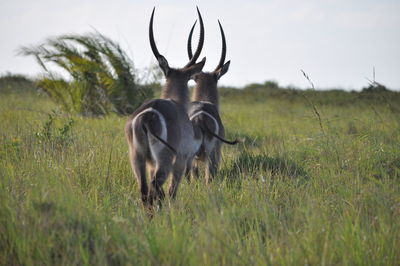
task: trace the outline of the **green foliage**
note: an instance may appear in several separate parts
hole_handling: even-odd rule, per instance
[[[263,84],[253,83],[248,85],[243,88],[244,91],[264,90],[273,90],[280,89],[280,88],[277,82],[273,81],[267,81]]]
[[[368,86],[363,88],[362,87],[362,92],[378,93],[381,92],[388,92],[389,90],[386,86],[382,84],[375,81],[370,81]]]
[[[105,115],[114,112],[118,114],[130,114],[144,101],[152,97],[152,91],[151,86],[141,84],[134,68],[133,63],[128,56],[117,43],[99,33],[82,35],[65,35],[50,39],[41,45],[21,48],[20,53],[27,56],[33,56],[46,73],[38,80],[37,85],[66,110],[89,116]],[[70,75],[68,81],[49,69],[50,65],[55,65]]]
[[[166,200],[163,208],[151,218],[141,204],[138,187],[130,168],[123,128],[127,118],[113,115],[100,119],[71,115],[74,123],[68,134],[74,141],[60,149],[48,142],[41,142],[35,134],[57,136],[68,123],[70,117],[51,113],[55,106],[48,99],[34,94],[20,95],[7,94],[0,97],[0,236],[0,264],[11,265],[397,265],[400,260],[400,141],[400,125],[395,110],[399,108],[400,101],[388,104],[381,100],[372,105],[369,98],[359,98],[355,104],[342,104],[344,100],[333,99],[327,104],[318,104],[319,94],[315,92],[308,95],[320,113],[324,134],[312,108],[301,95],[293,100],[288,98],[268,97],[253,101],[235,96],[221,98],[221,111],[228,138],[243,137],[247,141],[236,146],[223,146],[221,169],[216,180],[207,187],[202,180],[182,181],[175,201]],[[351,93],[341,94],[353,98]]]
[[[15,74],[7,73],[3,75],[0,75],[0,93],[17,93],[30,91],[34,91],[36,90],[36,86],[34,81],[29,78],[25,76],[20,74]]]
[[[74,119],[70,118],[59,128],[55,128],[55,123],[57,119],[61,114],[53,109],[49,115],[48,113],[48,118],[43,125],[40,131],[36,132],[35,135],[39,141],[39,143],[46,144],[51,144],[52,147],[64,147],[69,144],[73,143],[73,139],[71,135],[71,130],[74,123]]]

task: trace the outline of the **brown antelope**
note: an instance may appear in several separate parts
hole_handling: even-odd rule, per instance
[[[229,70],[230,61],[225,63],[226,49],[226,42],[223,29],[219,21],[218,21],[222,39],[222,49],[220,61],[214,71],[208,72],[200,72],[193,77],[196,84],[194,88],[191,106],[189,109],[189,117],[193,124],[202,130],[203,138],[199,153],[197,154],[193,169],[194,176],[198,177],[198,165],[200,161],[206,164],[206,184],[215,177],[219,164],[221,156],[221,142],[233,145],[238,143],[238,140],[230,141],[224,139],[224,128],[219,113],[219,95],[217,87],[218,80]],[[193,58],[191,46],[191,41],[193,32],[196,22],[190,30],[188,41],[188,53],[189,59]]]
[[[125,126],[125,132],[128,143],[131,166],[139,184],[143,203],[152,205],[156,199],[160,204],[165,195],[162,186],[172,170],[173,177],[169,187],[169,194],[171,198],[175,198],[181,178],[186,168],[190,168],[193,159],[201,144],[201,131],[193,126],[188,116],[189,94],[187,83],[192,76],[201,71],[205,63],[205,57],[201,62],[196,63],[202,49],[204,41],[204,27],[201,15],[197,8],[201,28],[198,46],[194,55],[184,67],[179,69],[170,67],[165,57],[160,54],[156,46],[153,33],[153,20],[155,8],[151,15],[149,30],[149,37],[152,50],[166,78],[166,83],[162,89],[161,98],[148,101],[138,108],[130,117]],[[151,178],[150,187],[148,189],[146,174],[146,166],[149,166]]]

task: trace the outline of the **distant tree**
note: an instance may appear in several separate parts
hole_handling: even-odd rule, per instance
[[[279,86],[277,82],[275,81],[265,81],[263,84],[259,83],[252,83],[244,87],[245,90],[272,90],[279,89]]]
[[[390,91],[387,87],[382,84],[379,83],[375,81],[374,82],[370,82],[369,86],[362,88],[362,92],[385,92]]]
[[[38,86],[66,110],[89,116],[105,115],[113,112],[124,115],[132,112],[144,101],[153,96],[152,87],[147,85],[141,85],[132,61],[118,44],[97,32],[84,35],[66,35],[48,39],[45,43],[35,46],[20,48],[20,54],[27,56],[34,56],[44,72],[37,82]],[[67,79],[49,69],[52,64],[64,70],[69,75]]]
[[[387,87],[380,83],[376,82],[376,77],[375,66],[373,66],[372,71],[372,80],[371,80],[367,78],[369,85],[366,87],[362,88],[362,92],[386,92],[390,91]]]
[[[279,89],[279,86],[277,82],[275,81],[267,81],[266,82],[265,81],[263,85],[265,88],[272,89]]]
[[[25,76],[20,74],[16,74],[6,73],[7,74],[0,75],[0,92],[15,92],[32,91],[36,89],[36,86],[34,81],[29,78]]]

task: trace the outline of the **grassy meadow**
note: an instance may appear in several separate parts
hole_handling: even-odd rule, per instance
[[[400,102],[389,95],[386,100],[373,100],[350,92],[337,95],[310,91],[289,96],[243,93],[226,91],[222,96],[221,111],[228,138],[240,137],[246,140],[241,145],[223,147],[223,159],[217,180],[207,187],[202,179],[189,184],[185,179],[180,185],[176,201],[166,200],[164,207],[151,218],[142,206],[137,185],[130,168],[124,132],[125,116],[110,115],[103,118],[91,118],[61,112],[53,102],[33,91],[0,93],[0,264],[9,265],[400,265]]]

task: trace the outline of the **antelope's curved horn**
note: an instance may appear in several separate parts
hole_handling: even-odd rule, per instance
[[[158,59],[161,55],[158,50],[156,44],[154,40],[153,27],[153,21],[155,9],[155,7],[154,7],[152,12],[149,27],[149,37],[151,48],[155,57]]]
[[[222,46],[221,57],[218,65],[215,70],[217,70],[221,68],[224,64],[226,55],[226,41],[224,32],[221,24],[219,20],[218,21],[219,27],[220,27],[222,42]]]
[[[200,27],[200,36],[197,48],[193,56],[184,68],[185,68],[189,67],[196,63],[196,61],[200,55],[201,51],[203,47],[204,41],[204,26],[201,14],[197,6],[197,12],[199,17]]]
[[[192,41],[192,37],[195,26],[196,26],[197,20],[196,20],[191,29],[190,32],[188,39],[187,45],[187,49],[189,60],[193,57],[192,49],[191,45]]]

